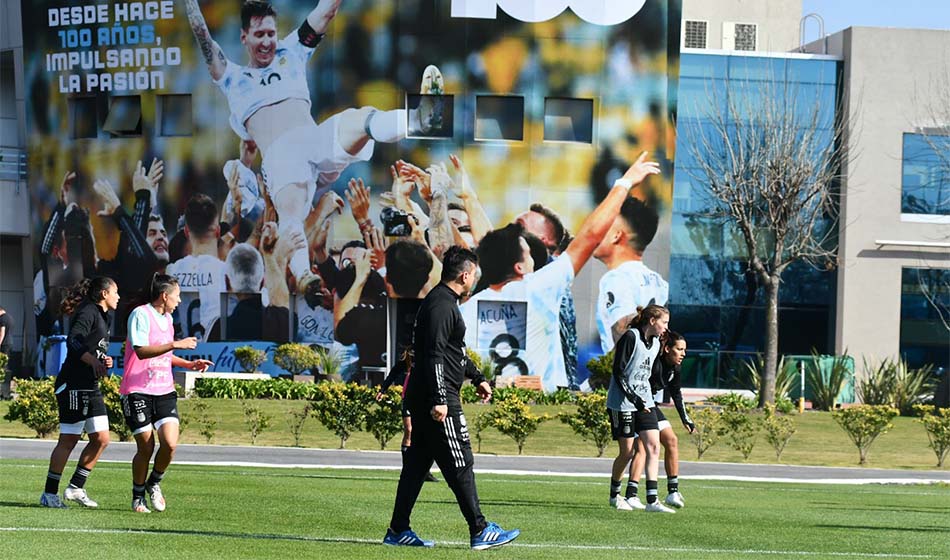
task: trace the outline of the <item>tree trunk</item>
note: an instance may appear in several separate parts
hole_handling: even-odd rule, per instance
[[[760,382],[759,407],[763,407],[767,403],[775,403],[775,390],[778,359],[778,308],[779,278],[772,276],[766,284],[766,342],[764,370]]]

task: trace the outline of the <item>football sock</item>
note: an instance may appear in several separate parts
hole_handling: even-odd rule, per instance
[[[408,120],[406,110],[401,109],[387,111],[375,110],[368,115],[366,121],[365,130],[370,137],[374,140],[385,143],[394,143],[407,137],[407,122]]]
[[[145,485],[139,485],[133,484],[133,499],[144,499],[145,495]]]
[[[653,503],[657,502],[658,490],[658,480],[647,480],[647,503]]]
[[[157,471],[154,468],[148,479],[146,483],[146,487],[152,487],[160,484],[162,480],[165,473]]]
[[[84,468],[78,465],[74,474],[71,478],[69,485],[76,488],[83,488],[86,481],[92,470]]]
[[[678,492],[678,476],[674,476],[670,477],[667,477],[668,484],[667,485],[669,494],[670,493]]]
[[[61,473],[55,473],[51,471],[48,471],[45,487],[45,492],[52,494],[57,494],[60,480],[62,475]]]
[[[638,495],[638,481],[628,481],[626,488],[626,492],[625,497],[628,498],[636,498]]]
[[[615,480],[611,479],[610,490],[610,497],[613,498],[619,495],[620,492],[621,482],[620,480]]]

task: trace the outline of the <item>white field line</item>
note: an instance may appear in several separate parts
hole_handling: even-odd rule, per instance
[[[923,485],[944,484],[948,481],[941,479],[885,478],[822,478],[804,479],[781,477],[761,477],[726,475],[679,475],[680,480],[699,481],[725,481],[800,484],[841,485]],[[259,468],[285,469],[342,470],[369,471],[399,471],[402,467],[391,465],[346,465],[299,463],[276,463],[241,461],[176,461],[176,465]],[[605,472],[570,472],[492,469],[482,469],[476,468],[475,472],[479,474],[521,476],[579,478],[604,478]],[[101,459],[98,463],[111,463],[126,464],[127,461]],[[438,473],[438,468],[433,468],[432,472]]]
[[[670,552],[679,553],[745,555],[759,556],[768,555],[814,557],[902,558],[911,559],[935,558],[931,555],[890,553],[781,550],[761,549],[732,549],[650,546],[618,545],[586,545],[562,543],[520,543],[516,542],[507,546],[520,548],[565,550]],[[52,533],[114,535],[145,535],[161,537],[172,535],[184,537],[266,540],[281,540],[326,543],[381,545],[381,539],[375,539],[340,537],[325,537],[285,534],[265,534],[162,530],[158,531],[138,529],[98,529],[76,528],[24,527],[0,527],[0,532],[16,533],[47,532]],[[444,541],[436,544],[452,547],[469,548],[469,543],[460,541]]]

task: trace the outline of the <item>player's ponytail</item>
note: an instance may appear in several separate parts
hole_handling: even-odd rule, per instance
[[[85,278],[79,282],[63,290],[63,299],[61,305],[61,310],[64,315],[72,315],[86,299],[94,303],[102,301],[102,292],[107,290],[116,283],[111,278],[103,276],[91,278]]]

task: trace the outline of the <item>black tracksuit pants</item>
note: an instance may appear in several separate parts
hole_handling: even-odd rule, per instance
[[[454,411],[450,410],[443,423],[436,422],[431,416],[430,411],[412,411],[412,424],[411,445],[403,454],[403,461],[390,528],[397,533],[410,528],[411,513],[433,461],[438,464],[445,481],[455,494],[459,507],[469,526],[471,536],[480,533],[487,523],[480,510],[473,468],[474,462],[466,420],[460,410]]]

